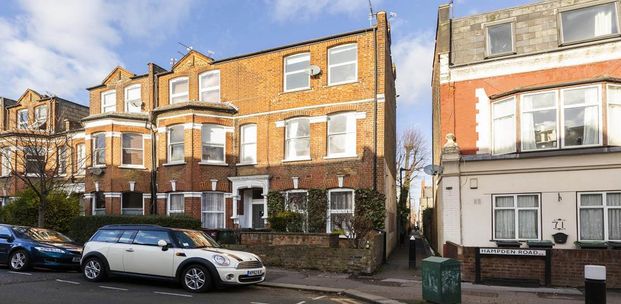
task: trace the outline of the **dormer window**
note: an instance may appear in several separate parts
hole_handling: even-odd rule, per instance
[[[102,92],[101,97],[101,111],[102,113],[115,112],[116,110],[116,92],[113,90],[110,91]]]
[[[213,71],[209,71],[204,73],[199,76],[200,100],[204,102],[220,102],[221,99],[220,94],[220,71],[217,70]]]
[[[513,34],[513,22],[505,22],[501,23],[490,24],[486,26],[486,32],[487,54],[488,57],[506,55],[514,53]]]
[[[189,81],[187,77],[182,77],[178,78],[170,80],[170,96],[169,100],[170,104],[186,102],[189,100]]]
[[[35,127],[39,129],[43,130],[47,129],[48,111],[48,106],[44,105],[35,108]]]
[[[562,43],[565,44],[591,40],[593,39],[602,38],[614,35],[619,34],[619,27],[616,1],[612,2],[608,3],[568,10],[564,11],[560,13]]]
[[[27,129],[28,127],[28,110],[26,109],[22,109],[24,110],[19,110],[17,113],[17,128],[20,129]]]
[[[125,111],[129,113],[137,113],[141,112],[142,103],[141,94],[141,85],[131,85],[125,89]]]

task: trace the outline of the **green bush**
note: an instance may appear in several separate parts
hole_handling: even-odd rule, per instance
[[[282,232],[303,232],[304,214],[296,212],[288,211],[282,211],[267,219],[269,220],[270,226],[273,231]]]
[[[267,196],[268,212],[268,217],[271,217],[285,210],[285,201],[284,197],[281,192],[275,191],[270,191]]]
[[[187,216],[107,216],[78,216],[71,219],[70,227],[67,235],[77,242],[82,243],[86,242],[100,227],[112,224],[145,224],[158,225],[166,227],[193,229],[201,229],[201,221]]]
[[[328,204],[327,197],[327,191],[322,189],[310,189],[308,193],[308,232],[313,233],[321,233],[325,232],[326,228],[326,217]]]
[[[422,218],[423,232],[426,239],[432,241],[433,220],[433,208],[426,208],[422,213]]]
[[[65,233],[69,230],[70,220],[73,217],[79,215],[79,200],[78,196],[74,195],[67,196],[65,192],[52,192],[47,199],[47,204],[45,212],[45,227],[54,230]],[[35,193],[31,190],[25,190],[17,195],[17,199],[12,202],[3,208],[1,214],[2,214],[1,221],[8,224],[30,226],[37,226],[38,218],[38,214],[39,200]]]
[[[355,191],[355,217],[366,217],[373,223],[373,228],[383,230],[385,226],[385,216],[386,212],[385,203],[385,195],[373,189],[359,189]]]

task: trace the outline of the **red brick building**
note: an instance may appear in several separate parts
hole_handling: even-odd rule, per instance
[[[377,14],[377,25],[371,28],[293,44],[239,56],[217,60],[193,50],[189,52],[168,70],[150,63],[146,74],[137,75],[118,66],[98,85],[90,88],[90,115],[83,119],[87,149],[91,156],[88,161],[89,173],[86,180],[87,214],[153,214],[166,215],[182,213],[201,219],[205,228],[263,228],[267,223],[266,193],[280,190],[287,196],[304,195],[308,189],[327,189],[330,202],[326,230],[332,230],[330,221],[336,214],[354,212],[354,189],[373,188],[385,194],[387,211],[386,226],[390,249],[395,245],[396,214],[395,187],[395,74],[390,51],[390,29],[385,12]]]
[[[619,25],[619,1],[549,0],[523,6],[452,19],[449,4],[439,8],[433,80],[433,141],[434,163],[442,166],[442,171],[435,179],[436,203],[436,248],[445,255],[460,258],[464,263],[464,279],[476,281],[497,279],[528,280],[544,284],[581,286],[584,263],[608,265],[609,284],[621,287],[621,269],[616,261],[621,257],[621,251],[613,250],[621,239],[621,124],[621,33]],[[546,277],[546,257],[551,264],[551,277]],[[540,250],[546,246],[554,246],[548,252]],[[480,257],[478,268],[475,257]]]

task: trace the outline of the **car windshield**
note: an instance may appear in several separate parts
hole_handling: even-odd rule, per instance
[[[180,244],[182,248],[195,248],[220,247],[220,245],[214,240],[202,232],[198,231],[184,230],[179,231],[175,231],[175,235]]]
[[[44,242],[63,243],[69,243],[74,242],[70,238],[58,232],[51,230],[39,228],[23,227],[14,227],[15,232],[22,237],[26,237],[36,241]]]

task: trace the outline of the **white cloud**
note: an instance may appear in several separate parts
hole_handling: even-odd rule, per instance
[[[398,100],[400,104],[407,105],[430,101],[420,99],[427,98],[431,95],[431,76],[433,59],[434,43],[434,36],[428,32],[423,33],[414,34],[403,37],[397,40],[394,45],[392,51],[394,61],[397,67],[397,79],[396,84],[397,88],[397,92],[400,96]]]
[[[24,0],[19,3],[21,10],[20,14],[10,19],[0,18],[0,77],[0,95],[16,98],[27,88],[38,90],[42,93],[48,91],[59,96],[71,98],[84,91],[86,87],[98,84],[117,65],[122,64],[117,48],[128,38],[156,40],[164,37],[189,10],[188,1],[162,2],[132,1],[123,2],[119,1],[91,0],[87,1],[78,0],[46,1]],[[174,5],[176,9],[170,9],[170,5]]]
[[[322,13],[337,14],[343,14],[351,16],[355,14],[363,14],[369,10],[368,4],[368,0],[266,0],[273,8],[273,17],[280,22],[292,20],[302,20],[306,21],[315,17]],[[381,1],[381,0],[373,1],[374,6]]]

